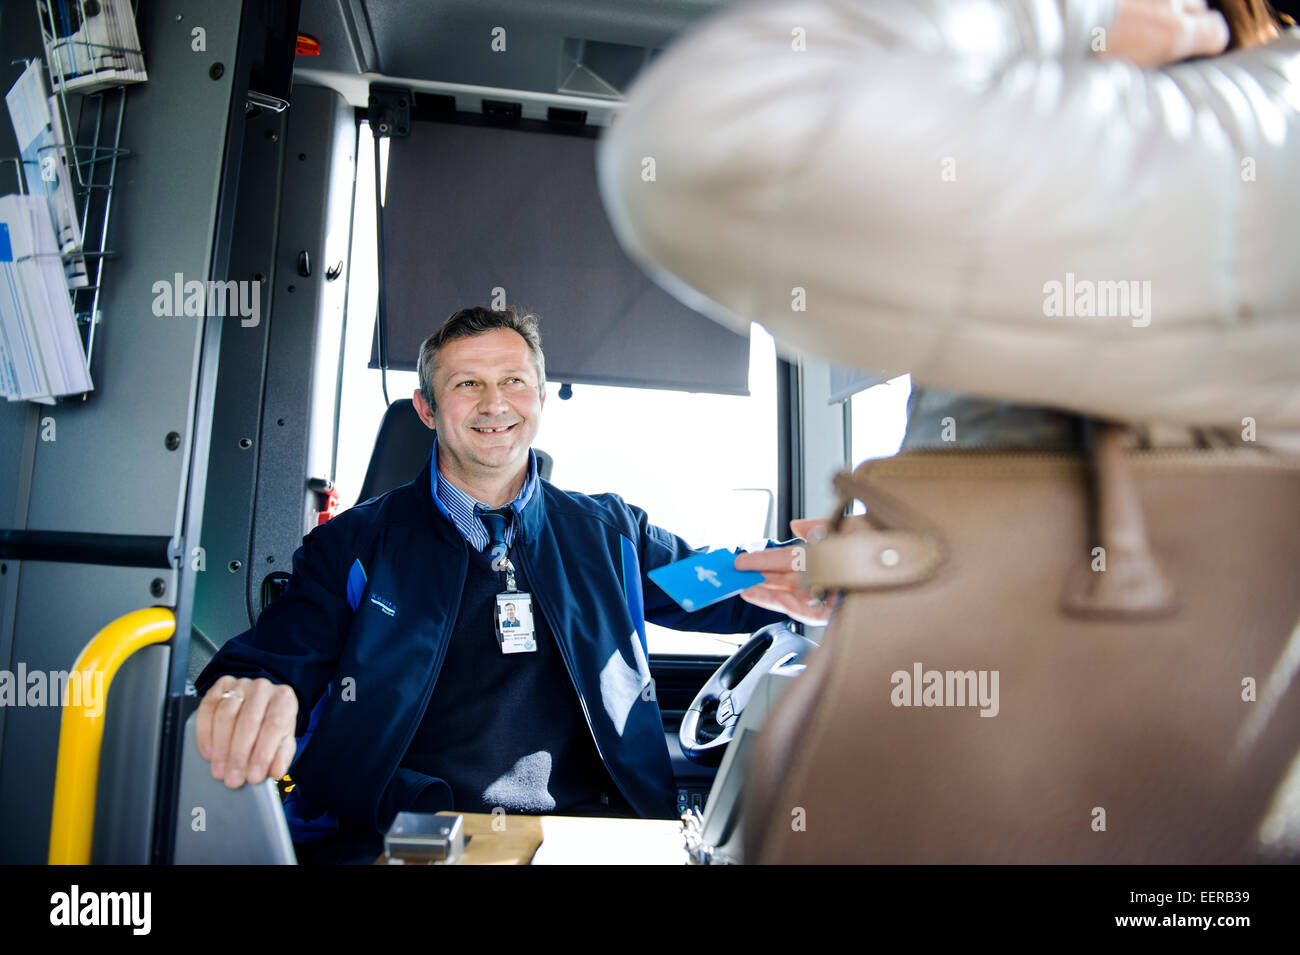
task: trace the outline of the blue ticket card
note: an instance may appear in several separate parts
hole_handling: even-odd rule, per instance
[[[720,549],[650,570],[647,576],[686,611],[691,612],[704,608],[763,582],[763,574],[752,571],[739,571],[734,568],[735,555],[732,551]]]

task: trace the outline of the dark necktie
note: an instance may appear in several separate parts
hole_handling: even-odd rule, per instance
[[[484,552],[496,567],[499,562],[505,558],[508,552],[505,536],[506,528],[511,516],[511,509],[507,506],[502,508],[489,509],[475,508],[475,514],[483,523],[488,532],[490,539]]]

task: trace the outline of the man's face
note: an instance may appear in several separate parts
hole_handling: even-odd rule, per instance
[[[513,606],[507,605],[506,610],[506,615],[508,620],[512,622],[515,620],[515,610]]]
[[[436,428],[440,447],[453,471],[470,478],[498,474],[514,474],[527,464],[527,455],[539,427],[544,394],[539,394],[537,373],[526,340],[511,329],[496,329],[475,336],[453,340],[440,350],[432,385],[436,407],[430,417],[427,406],[417,393],[415,402],[423,420]]]

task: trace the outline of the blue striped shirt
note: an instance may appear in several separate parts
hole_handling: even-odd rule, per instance
[[[478,501],[445,479],[437,463],[438,442],[435,436],[432,452],[432,483],[431,492],[437,508],[453,522],[467,542],[478,552],[483,551],[491,541],[490,534],[480,518],[475,515],[475,507],[489,509],[489,505]],[[530,447],[527,475],[519,493],[509,505],[515,513],[516,519],[508,523],[505,530],[505,541],[508,547],[513,545],[518,519],[535,490],[537,482],[537,466],[535,454]]]

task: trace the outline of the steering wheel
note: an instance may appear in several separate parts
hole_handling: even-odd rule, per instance
[[[800,662],[817,644],[791,630],[787,622],[778,622],[759,629],[719,667],[699,692],[683,716],[679,731],[679,742],[683,755],[695,762],[714,767],[720,763],[726,747],[732,739],[741,715],[760,680],[769,672],[800,672],[805,666]]]

